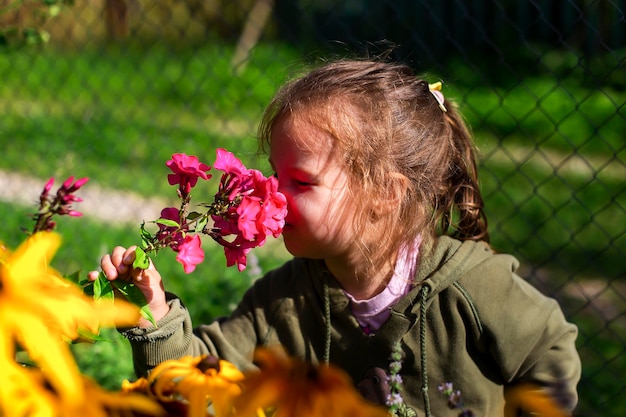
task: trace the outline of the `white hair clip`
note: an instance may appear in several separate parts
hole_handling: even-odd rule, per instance
[[[432,94],[438,103],[439,107],[443,112],[447,112],[447,110],[444,104],[445,101],[444,96],[441,92],[442,84],[441,82],[436,82],[432,84],[428,84],[430,93]]]

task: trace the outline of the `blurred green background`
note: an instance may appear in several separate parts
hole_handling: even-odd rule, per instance
[[[228,148],[249,165],[269,172],[266,161],[256,155],[255,128],[265,105],[282,82],[327,58],[384,54],[406,62],[431,80],[443,80],[445,95],[456,100],[473,129],[481,154],[481,181],[494,249],[515,254],[522,263],[520,274],[561,303],[569,319],[580,327],[578,346],[584,365],[577,416],[626,416],[624,376],[626,372],[626,196],[624,182],[626,175],[626,33],[623,4],[603,1],[461,1],[325,0],[151,1],[0,1],[0,58],[0,215],[4,221],[0,240],[15,248],[24,238],[20,228],[28,228],[37,197],[47,179],[54,176],[59,184],[70,175],[91,178],[81,191],[83,218],[59,219],[64,244],[52,263],[63,272],[96,269],[99,257],[117,245],[137,244],[140,221],[157,219],[160,209],[176,201],[175,190],[167,184],[165,163],[176,151],[194,155],[211,165],[218,147]],[[166,279],[166,287],[184,298],[197,324],[229,312],[253,279],[287,259],[279,240],[255,251],[249,268],[243,274],[227,268],[219,246],[206,241],[207,260],[191,275],[185,275],[171,253],[160,253],[155,260]],[[107,330],[110,341],[74,347],[81,368],[108,388],[117,388],[124,378],[133,379],[129,348],[114,330]],[[197,186],[193,200],[207,202],[213,190],[210,184]]]

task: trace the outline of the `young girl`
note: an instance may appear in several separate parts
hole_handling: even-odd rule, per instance
[[[132,279],[142,289],[159,326],[155,328],[145,321],[124,332],[132,346],[136,371],[141,376],[162,361],[187,355],[214,354],[245,370],[250,368],[252,352],[259,346],[282,345],[290,355],[316,363],[332,363],[346,370],[363,394],[374,401],[385,403],[385,377],[393,346],[402,346],[403,400],[420,415],[447,415],[447,398],[437,390],[438,385],[451,381],[461,392],[465,407],[482,416],[503,415],[504,388],[527,381],[546,387],[570,410],[577,402],[576,385],[580,376],[580,362],[575,347],[576,327],[566,321],[557,303],[539,292],[514,273],[519,263],[512,256],[494,253],[489,246],[483,203],[477,183],[475,152],[468,130],[456,109],[435,87],[417,78],[407,66],[380,62],[347,60],[328,64],[282,87],[266,111],[259,130],[262,149],[266,150],[288,204],[283,243],[294,258],[254,283],[231,316],[193,329],[188,311],[177,297],[164,291],[160,275],[152,264],[147,270],[132,270],[135,249],[118,247],[102,258],[101,267],[108,279]]]

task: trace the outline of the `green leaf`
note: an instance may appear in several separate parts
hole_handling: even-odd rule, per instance
[[[106,277],[102,271],[96,280],[87,284],[83,287],[83,291],[86,295],[91,296],[96,300],[101,299],[114,301],[114,288],[118,290],[129,302],[139,307],[141,315],[152,323],[156,328],[156,322],[149,308],[146,298],[139,288],[133,283],[121,280],[109,281]],[[95,336],[87,337],[86,333],[85,335],[80,335],[93,339],[98,340]]]
[[[88,282],[87,284],[83,285],[83,289],[82,287],[83,292],[85,295],[93,297],[94,295],[94,282]]]
[[[202,232],[208,223],[208,217],[201,218],[203,219],[198,220],[194,229],[196,233],[202,233]]]
[[[83,343],[107,342],[111,342],[112,340],[90,332],[82,329],[77,330],[79,337],[73,340],[72,339],[72,344]]]
[[[93,282],[93,286],[92,290],[94,299],[99,299],[101,294],[102,288],[102,283],[100,279],[99,280],[100,277]]]
[[[191,221],[192,221],[202,216],[202,214],[198,212],[194,211],[195,212],[191,212],[187,215],[187,219]]]
[[[138,247],[137,247],[135,251],[135,259],[133,263],[133,268],[147,269],[149,266],[149,258],[146,254],[144,250]]]
[[[82,286],[83,283],[89,279],[81,280],[80,277],[80,270],[79,270],[69,275],[64,276],[64,278],[77,285]]]
[[[155,223],[160,224],[171,227],[180,227],[179,223],[175,221],[167,219],[161,218],[157,220],[156,219]]]
[[[143,222],[140,226],[140,234],[142,242],[141,247],[146,248],[150,246],[154,240],[154,236],[145,228],[145,222]]]
[[[140,308],[141,315],[146,319],[150,321],[153,325],[153,326],[157,327],[155,319],[150,310],[146,299],[144,295],[138,287],[134,283],[118,280],[114,280],[113,284],[126,299]]]
[[[102,299],[107,300],[113,300],[114,297],[113,288],[110,281],[107,279],[103,272],[100,272],[97,279],[93,283],[93,298],[96,300]]]

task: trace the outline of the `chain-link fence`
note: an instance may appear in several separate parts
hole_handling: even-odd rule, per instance
[[[78,0],[50,13],[50,5],[25,7],[0,16],[4,49],[0,49],[0,141],[4,155],[0,170],[46,177],[42,159],[56,158],[60,171],[97,165],[90,174],[99,183],[151,195],[155,184],[142,178],[141,172],[172,149],[210,149],[224,141],[245,151],[253,150],[256,121],[275,88],[294,71],[324,57],[388,53],[435,80],[443,80],[445,94],[456,99],[474,131],[481,153],[481,179],[494,248],[515,254],[522,261],[522,275],[560,301],[568,316],[581,329],[578,344],[584,367],[578,416],[623,416],[626,367],[626,139],[626,25],[624,1],[396,0]],[[17,47],[27,37],[32,45],[50,39],[46,46]],[[3,0],[0,8],[15,2]]]

